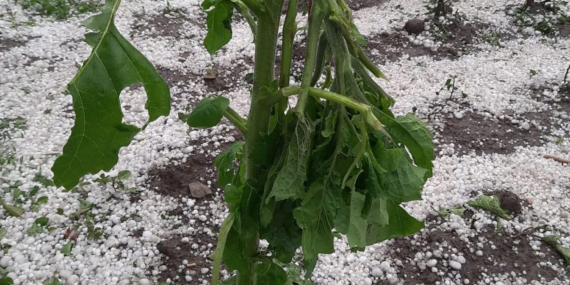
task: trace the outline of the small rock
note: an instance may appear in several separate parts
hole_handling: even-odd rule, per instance
[[[419,34],[425,30],[425,25],[424,21],[420,19],[415,18],[410,20],[405,23],[404,28],[409,34]]]
[[[215,80],[217,77],[217,73],[214,71],[210,71],[205,74],[203,78],[205,79],[203,80]]]
[[[521,124],[521,128],[525,130],[529,130],[530,128],[530,124],[527,122],[525,122]]]
[[[212,193],[211,189],[207,186],[199,182],[191,182],[189,185],[190,193],[191,191],[191,196],[194,198],[202,198]]]

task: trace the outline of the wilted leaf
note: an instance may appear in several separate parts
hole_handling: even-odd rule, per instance
[[[476,200],[472,201],[468,201],[467,204],[468,205],[472,207],[477,207],[491,212],[499,216],[504,219],[509,220],[512,218],[507,214],[505,210],[500,207],[500,202],[499,198],[495,196],[491,196],[491,197],[484,195],[480,195]]]
[[[559,242],[560,236],[551,235],[543,237],[543,240],[560,253],[565,259],[568,266],[570,266],[570,248],[563,247]]]
[[[19,217],[24,213],[24,211],[23,209],[6,203],[1,199],[0,200],[0,205],[1,203],[4,209],[10,216]]]
[[[278,265],[272,262],[264,262],[263,264],[257,265],[255,269],[256,277],[256,285],[285,285],[287,279],[287,275],[285,271]]]
[[[274,197],[278,201],[288,199],[293,199],[298,198],[300,194],[304,192],[304,184],[307,177],[306,177],[308,158],[311,145],[311,139],[314,128],[314,123],[308,120],[310,119],[300,118],[297,124],[294,135],[290,142],[288,147],[287,156],[285,164],[278,174],[275,181],[272,189],[266,200],[267,201]]]
[[[234,162],[238,153],[243,150],[245,143],[240,141],[238,141],[228,148],[228,150],[221,154],[215,159],[214,164],[218,171],[218,186],[223,187],[230,183],[233,179],[236,171],[238,167]]]
[[[228,217],[223,222],[218,235],[218,240],[214,254],[214,261],[212,273],[212,280],[211,285],[215,285],[218,283],[219,275],[220,268],[227,239],[228,234],[232,227],[234,222],[235,214],[231,212]]]
[[[369,245],[393,238],[407,236],[415,233],[424,227],[424,223],[417,220],[411,216],[400,206],[392,201],[387,201],[386,205],[389,218],[389,225],[383,225],[369,224],[367,235],[367,245]]]

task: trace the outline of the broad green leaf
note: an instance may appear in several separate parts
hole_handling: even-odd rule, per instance
[[[305,189],[304,184],[307,178],[307,166],[309,154],[312,142],[311,143],[312,134],[314,130],[314,124],[308,119],[300,118],[297,124],[294,135],[288,147],[287,158],[285,164],[279,172],[277,176],[272,189],[266,200],[266,202],[275,196],[276,201],[299,198]]]
[[[302,238],[302,245],[305,261],[305,265],[308,275],[313,271],[316,264],[319,252],[327,254],[334,252],[334,247],[332,231],[333,226],[333,217],[331,206],[334,202],[331,203],[329,196],[328,197],[322,180],[318,180],[311,185],[302,202],[300,207],[296,208],[293,213],[299,227],[303,229]]]
[[[8,277],[4,277],[0,279],[0,285],[12,285],[14,284],[13,279],[12,279]]]
[[[230,0],[220,0],[213,4],[215,8],[207,12],[207,24],[208,32],[206,37],[204,40],[204,45],[211,55],[220,49],[230,41],[232,37],[231,23],[231,19],[233,12],[233,7]],[[203,5],[210,8],[211,4]]]
[[[218,182],[219,186],[223,187],[230,183],[233,179],[236,171],[238,167],[234,161],[238,153],[238,152],[242,151],[245,143],[240,141],[235,143],[225,152],[221,154],[215,159],[214,164],[218,171]]]
[[[434,158],[434,145],[432,139],[432,135],[427,128],[427,125],[412,114],[399,117],[395,119],[389,115],[381,111],[375,110],[375,114],[395,141],[405,145],[414,159],[416,165],[427,170],[425,179],[431,177],[433,166],[432,162]]]
[[[218,124],[221,120],[223,116],[225,111],[229,105],[229,100],[226,98],[220,96],[216,96],[211,98],[205,98],[193,109],[191,114],[188,117],[187,122],[190,127],[201,128],[209,128],[214,126]]]
[[[543,237],[543,240],[553,248],[559,252],[565,259],[568,266],[570,266],[570,248],[563,247],[559,242],[560,236],[550,235],[551,236],[547,236]]]
[[[101,13],[90,18],[85,22],[85,27],[98,31],[86,35],[86,42],[93,47],[92,53],[67,87],[73,98],[73,105],[76,115],[75,124],[61,156],[57,158],[52,168],[55,184],[70,189],[77,185],[81,177],[87,174],[94,174],[102,170],[108,171],[117,163],[119,149],[129,144],[140,128],[122,123],[123,116],[120,103],[119,96],[123,89],[135,83],[141,82],[147,94],[146,108],[149,113],[149,121],[154,121],[160,116],[168,115],[170,111],[170,95],[168,86],[149,61],[126,40],[119,32],[114,24],[114,18],[119,6],[120,0],[106,0]]]
[[[369,224],[367,232],[367,244],[370,245],[386,240],[394,238],[407,236],[415,233],[424,227],[424,223],[415,219],[396,203],[389,200],[385,203],[389,218],[389,224],[384,226],[376,224]]]
[[[367,221],[363,218],[362,213],[364,207],[365,201],[365,195],[364,195],[353,190],[352,192],[350,206],[350,223],[348,232],[347,236],[348,240],[348,243],[351,248],[363,249],[366,245],[367,227]]]
[[[72,241],[70,241],[62,247],[61,252],[62,253],[66,256],[72,255],[71,254],[71,252],[73,248],[74,244],[74,242]]]
[[[491,212],[504,219],[509,220],[512,218],[507,214],[505,210],[500,207],[500,202],[499,198],[495,196],[491,196],[491,197],[485,195],[481,195],[475,200],[466,202],[468,206],[480,208]]]
[[[287,275],[285,271],[278,265],[272,262],[264,262],[261,264],[256,266],[255,270],[256,280],[256,285],[285,285],[287,281]]]
[[[212,273],[212,280],[211,285],[215,285],[218,283],[220,268],[227,239],[228,234],[232,227],[234,222],[234,217],[235,219],[234,213],[230,213],[226,219],[225,219],[220,228],[220,231],[218,235],[218,240],[214,254],[214,261]]]
[[[49,198],[46,196],[42,196],[40,197],[36,200],[35,204],[38,205],[46,204],[48,202]]]
[[[237,276],[235,276],[230,278],[226,280],[225,280],[220,283],[222,285],[235,285],[237,281]]]
[[[24,213],[24,211],[23,209],[6,203],[1,199],[0,198],[0,203],[4,209],[10,216],[19,217]]]

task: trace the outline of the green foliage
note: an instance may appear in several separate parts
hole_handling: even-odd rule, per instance
[[[490,196],[482,195],[477,198],[477,199],[472,201],[468,201],[467,204],[472,207],[480,208],[491,212],[500,217],[509,221],[511,218],[506,212],[505,210],[500,207],[500,201],[498,197],[494,196],[488,197]]]
[[[53,17],[59,20],[64,20],[74,14],[80,14],[94,12],[96,11],[100,1],[63,0],[16,0],[22,7],[23,9],[32,10],[43,16]]]
[[[525,6],[514,9],[510,14],[512,18],[513,23],[521,28],[531,27],[542,34],[542,35],[552,37],[557,35],[559,26],[568,25],[570,21],[560,6],[565,6],[569,3],[566,1],[545,1],[540,4],[542,10],[539,14],[529,10],[530,7]]]
[[[204,41],[204,45],[209,53],[213,54],[220,49],[230,41],[232,37],[231,22],[231,18],[233,14],[233,8],[231,0],[206,0],[201,4],[204,9],[215,7],[207,12],[207,23],[208,33]]]
[[[421,199],[422,186],[432,175],[434,154],[432,137],[425,124],[412,114],[396,117],[389,111],[395,101],[370,77],[386,78],[363,52],[364,39],[353,24],[351,12],[343,1],[315,1],[309,17],[306,58],[300,86],[287,86],[290,78],[287,62],[291,62],[291,53],[284,50],[280,78],[274,76],[276,49],[283,0],[248,1],[206,0],[202,5],[208,12],[208,34],[204,43],[210,53],[217,51],[231,39],[230,23],[234,8],[245,16],[255,32],[256,51],[250,114],[246,120],[229,107],[229,100],[221,96],[207,97],[195,107],[189,115],[180,115],[190,127],[203,128],[213,127],[225,117],[242,131],[246,142],[237,142],[215,160],[220,186],[224,187],[224,196],[229,206],[229,214],[220,231],[217,250],[214,255],[213,284],[217,284],[221,262],[231,271],[238,270],[238,277],[223,284],[288,284],[303,283],[299,276],[300,270],[293,274],[286,272],[298,249],[302,249],[304,266],[308,277],[312,273],[320,255],[334,252],[334,238],[345,234],[352,251],[363,251],[366,246],[389,239],[411,235],[425,226],[405,211],[402,203]],[[118,96],[123,87],[142,81],[149,97],[148,107],[151,121],[168,113],[168,93],[163,82],[148,62],[120,36],[113,24],[113,17],[118,7],[117,0],[107,0],[103,13],[88,21],[88,27],[101,31],[87,38],[94,48],[92,54],[68,88],[74,99],[74,108],[78,119],[62,155],[53,166],[55,184],[69,189],[77,185],[83,175],[109,169],[116,164],[119,147],[128,145],[139,128],[123,125]],[[291,47],[295,33],[296,1],[291,1],[283,34],[283,47]],[[124,54],[134,59],[134,69],[112,74],[106,80],[99,77],[120,63]],[[82,199],[80,209],[73,217],[88,213],[93,205]],[[257,251],[260,238],[269,241],[268,254]],[[287,97],[297,95],[297,106],[288,109]],[[101,183],[113,183],[113,178],[103,175],[97,181]],[[327,74],[325,83],[315,88],[323,72]],[[67,256],[71,253],[72,241],[64,246]],[[453,94],[455,83],[450,80],[448,90]],[[92,93],[105,94],[96,100]],[[137,73],[147,76],[135,78],[132,74]],[[112,60],[106,56],[111,53],[115,55]],[[98,113],[105,109],[105,117]]]
[[[49,223],[49,219],[45,217],[39,217],[41,218],[36,219],[31,227],[27,229],[28,234],[32,234],[31,235],[45,232]]]
[[[12,279],[8,277],[2,277],[4,278],[0,278],[0,285],[13,285],[14,283]]]
[[[224,111],[225,112],[229,105],[229,99],[219,96],[215,96],[217,97],[203,99],[193,110],[191,114],[187,117],[187,122],[191,127],[202,128],[209,128],[214,126],[218,124],[224,115]]]
[[[570,248],[563,247],[559,242],[560,236],[550,235],[548,236],[544,236],[542,239],[553,248],[557,251],[564,257],[566,262],[569,267],[570,265]]]
[[[125,180],[131,177],[131,172],[127,170],[122,170],[116,175],[118,176],[111,176],[103,174],[102,174],[97,178],[92,181],[98,183],[103,186],[109,185],[116,191],[121,190],[125,190],[133,192],[137,191],[136,190],[136,188],[131,188],[127,187],[124,183],[124,179]]]
[[[86,34],[86,41],[94,48],[91,54],[67,88],[73,98],[73,104],[76,115],[75,123],[70,138],[64,147],[63,154],[57,159],[52,168],[55,184],[70,189],[76,185],[81,177],[89,173],[94,174],[102,170],[108,171],[117,163],[119,149],[129,144],[140,128],[122,123],[122,113],[119,98],[120,92],[126,87],[138,82],[142,82],[148,97],[146,107],[149,112],[149,120],[154,121],[160,116],[169,114],[170,108],[170,99],[168,86],[156,71],[150,62],[127,41],[123,37],[114,25],[114,17],[119,5],[119,0],[107,0],[102,9],[102,13],[88,19],[85,23],[86,27],[99,32]]]

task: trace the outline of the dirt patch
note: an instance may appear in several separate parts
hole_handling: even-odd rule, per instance
[[[253,59],[248,57],[244,57],[246,58],[240,59],[241,63],[239,64],[233,64],[229,69],[215,65],[213,69],[206,74],[203,78],[204,83],[210,93],[226,91],[238,87],[249,84],[245,77],[247,76],[246,71],[252,69],[253,65]]]
[[[475,44],[481,42],[483,36],[491,28],[487,23],[475,22],[465,23],[465,20],[452,19],[450,23],[445,25],[431,23],[431,31],[442,44],[437,50],[420,45],[413,44],[408,38],[407,33],[402,30],[394,31],[390,33],[385,32],[380,34],[377,34],[368,39],[366,49],[371,57],[382,63],[396,61],[405,56],[410,58],[424,56],[432,57],[434,60],[451,59],[457,59],[462,55],[477,51]],[[498,33],[497,38],[508,38],[507,34]],[[425,24],[430,26],[430,23]]]
[[[161,241],[157,246],[158,251],[163,255],[161,267],[165,266],[167,270],[161,270],[159,277],[160,281],[164,282],[168,279],[172,280],[174,284],[204,284],[203,281],[211,279],[211,269],[214,263],[207,257],[213,252],[213,247],[216,243],[216,239],[208,234],[199,233],[185,238],[178,236]]]
[[[163,13],[149,17],[143,17],[138,22],[137,20],[132,28],[131,36],[137,33],[143,33],[156,36],[180,38],[184,36],[184,29],[182,29],[184,24],[188,23],[197,29],[205,29],[205,19],[190,19],[179,13]]]
[[[526,284],[531,284],[533,279],[540,283],[555,280],[560,274],[544,263],[550,263],[560,268],[564,267],[563,259],[557,253],[534,236],[526,234],[509,235],[496,233],[493,227],[489,226],[482,229],[475,235],[462,237],[454,231],[443,231],[439,229],[441,218],[431,218],[437,221],[428,225],[426,229],[410,238],[397,238],[391,248],[390,256],[395,260],[400,260],[402,265],[398,267],[399,271],[398,278],[406,284],[435,284],[445,277],[454,279],[463,284],[463,279],[468,279],[470,284],[478,284],[488,278],[498,277],[502,280],[511,282],[515,285],[515,278],[519,279],[524,278]],[[459,270],[452,268],[449,261],[454,260],[462,265]],[[539,250],[533,250],[531,244],[542,244]],[[422,258],[418,260],[416,253],[422,253]],[[411,240],[415,241],[413,246]],[[464,260],[458,257],[463,256]]]
[[[8,51],[13,48],[23,46],[28,42],[26,41],[25,41],[10,39],[0,38],[0,52],[4,52]]]
[[[439,135],[441,135],[440,144],[454,143],[456,146],[456,150],[460,155],[475,151],[476,154],[489,153],[507,154],[513,152],[517,146],[537,146],[541,145],[546,141],[542,137],[543,130],[537,129],[534,125],[530,124],[528,130],[523,129],[520,124],[516,124],[507,119],[489,118],[481,114],[470,111],[465,111],[460,119],[452,115],[444,120],[444,126]],[[534,112],[525,114],[525,119],[537,121],[540,126],[544,126],[548,130],[550,127],[550,114],[547,112]]]

